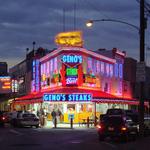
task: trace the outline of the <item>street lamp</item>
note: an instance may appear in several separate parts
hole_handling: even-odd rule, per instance
[[[146,24],[146,20],[144,11],[144,7],[145,3],[144,0],[140,0],[140,28],[134,25],[127,22],[122,21],[113,19],[107,19],[91,20],[87,21],[86,25],[87,27],[91,27],[92,26],[94,22],[107,21],[116,22],[128,25],[136,29],[137,30],[138,30],[140,38],[139,37],[140,41],[139,39],[140,47],[140,56],[139,61],[141,66],[146,66],[142,64],[145,64],[145,34]],[[139,94],[140,92],[139,99],[139,132],[141,137],[143,137],[144,133],[144,86],[145,78],[143,81],[143,78],[140,82],[140,89]],[[143,72],[142,75],[144,75]]]
[[[87,28],[88,27],[92,27],[94,22],[107,21],[111,22],[115,22],[125,24],[130,26],[134,28],[139,31],[141,31],[138,29],[140,28],[136,26],[127,22],[114,19],[100,19],[96,20],[88,20],[86,23]]]

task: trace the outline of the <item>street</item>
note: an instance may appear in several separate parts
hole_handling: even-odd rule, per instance
[[[120,142],[116,140],[114,141],[107,139],[103,142],[99,142],[98,140],[97,133],[95,129],[54,129],[38,128],[40,129],[32,128],[14,128],[8,127],[6,128],[0,128],[0,149],[3,150],[25,150],[30,149],[35,150],[33,149],[40,150],[60,150],[58,149],[65,150],[90,150],[94,149],[103,150],[139,150],[146,149],[148,146],[150,137],[149,137],[142,139],[138,139],[135,141],[130,141],[126,143]]]

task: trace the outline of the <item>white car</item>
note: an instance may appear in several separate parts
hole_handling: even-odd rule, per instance
[[[30,126],[31,127],[35,126],[37,129],[39,126],[39,122],[40,124],[39,119],[35,114],[27,112],[23,113],[20,113],[18,114],[16,119],[15,120],[15,126],[20,127]]]

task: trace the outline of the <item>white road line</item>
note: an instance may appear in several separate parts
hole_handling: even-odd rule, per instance
[[[24,135],[22,133],[17,131],[13,129],[8,130],[12,133],[19,135]]]
[[[78,140],[77,141],[75,140],[68,143],[77,144],[83,142]]]
[[[115,149],[118,147],[114,145],[107,142],[101,142],[106,145],[107,145],[112,148]]]

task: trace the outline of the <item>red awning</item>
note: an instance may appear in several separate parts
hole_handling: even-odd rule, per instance
[[[29,104],[38,103],[42,103],[42,100],[40,99],[31,99],[29,100],[16,100],[15,99],[14,104],[23,104],[21,105]]]
[[[21,97],[16,99],[15,102],[16,103],[38,103],[43,101],[43,94],[46,93],[63,93],[67,94],[80,93],[88,93],[92,94],[93,99],[92,102],[103,103],[115,103],[126,104],[124,103],[129,104],[138,105],[138,101],[136,99],[128,98],[124,98],[115,96],[105,92],[101,91],[97,89],[78,87],[59,87],[61,88],[56,88],[52,90],[53,89],[49,90],[46,90],[42,92],[34,93],[24,96]]]
[[[43,96],[43,93],[63,93],[67,94],[80,93],[88,93],[92,94],[92,97],[108,98],[113,98],[111,99],[116,98],[117,98],[116,96],[109,94],[100,90],[95,89],[97,90],[90,88],[92,89],[89,89],[81,87],[77,88],[78,87],[65,87],[56,89],[53,90],[45,91],[37,95]]]

